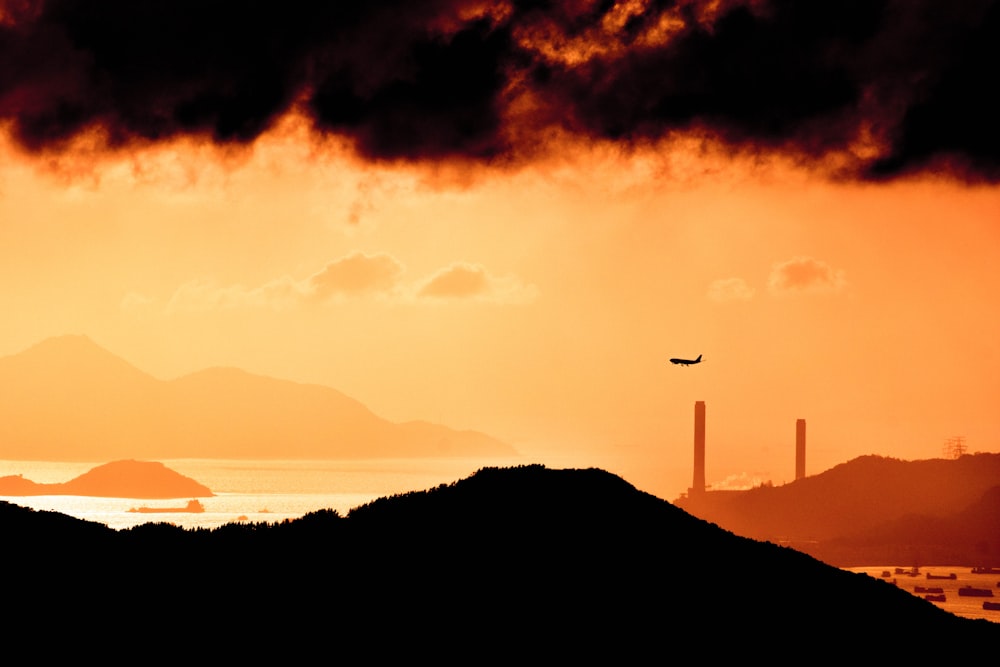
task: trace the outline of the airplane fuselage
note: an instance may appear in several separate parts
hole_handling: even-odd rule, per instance
[[[672,364],[681,365],[691,365],[701,363],[701,359],[702,355],[699,355],[697,358],[692,360],[688,359],[676,358],[672,358],[669,360]]]

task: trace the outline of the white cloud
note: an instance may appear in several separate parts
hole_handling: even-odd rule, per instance
[[[741,278],[729,278],[716,280],[709,285],[708,292],[708,296],[711,300],[719,302],[740,301],[746,301],[752,299],[755,293],[755,289],[751,287]]]
[[[529,303],[538,297],[538,289],[511,276],[498,277],[491,274],[481,265],[456,262],[436,272],[429,278],[407,287],[401,280],[404,270],[402,263],[387,253],[368,254],[355,252],[329,262],[318,271],[303,279],[284,276],[258,286],[222,285],[214,281],[197,280],[186,283],[176,289],[160,312],[167,315],[185,312],[204,312],[245,308],[283,310],[338,299],[376,298],[403,303],[434,301],[472,300],[501,304]],[[136,315],[154,312],[155,301],[138,293],[128,293],[121,303],[122,310]]]
[[[182,312],[201,312],[242,308],[268,308],[280,310],[292,307],[310,295],[306,285],[287,277],[283,277],[260,286],[249,288],[242,285],[221,286],[213,282],[203,281],[193,281],[180,286],[174,293],[164,309],[167,314]]]
[[[484,268],[480,266],[461,264],[454,264],[437,272],[419,289],[418,296],[425,296],[447,298],[465,298],[481,296],[488,293],[490,289],[489,278]]]
[[[148,314],[154,306],[155,301],[151,298],[136,292],[130,290],[122,299],[120,303],[120,309],[126,312],[136,314]]]
[[[368,254],[356,252],[330,262],[307,280],[308,290],[320,299],[337,294],[341,295],[388,292],[395,286],[404,270],[403,264],[387,253]]]
[[[491,275],[483,266],[458,262],[442,269],[434,274],[419,286],[416,293],[418,298],[449,299],[469,299],[502,303],[529,303],[538,297],[538,289],[532,285],[526,285],[512,276],[498,277]]]
[[[801,256],[782,262],[778,262],[773,265],[768,284],[771,292],[775,294],[798,292],[837,292],[842,290],[846,284],[843,271],[836,270],[826,263],[810,257]]]

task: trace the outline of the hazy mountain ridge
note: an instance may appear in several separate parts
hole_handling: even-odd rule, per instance
[[[797,551],[732,535],[601,470],[559,470],[528,466],[504,469],[488,468],[452,484],[374,501],[341,517],[327,510],[278,524],[232,524],[206,532],[152,523],[121,532],[56,515],[0,504],[0,529],[9,545],[7,567],[21,573],[6,598],[22,600],[15,625],[72,600],[130,613],[116,616],[115,632],[144,646],[177,622],[196,631],[204,617],[192,608],[210,590],[212,634],[226,638],[207,643],[185,632],[161,649],[186,654],[199,642],[199,650],[224,657],[273,655],[289,660],[317,655],[316,651],[360,651],[372,659],[468,661],[487,654],[531,661],[571,660],[644,661],[664,650],[686,653],[700,645],[715,657],[745,658],[747,650],[793,645],[835,657],[923,658],[968,642],[998,641],[1000,624],[958,618],[888,583],[833,568]],[[101,613],[65,622],[57,615],[46,621],[58,631],[87,635],[107,624]],[[873,642],[873,637],[933,637],[933,642]],[[754,572],[754,583],[729,576],[736,570]],[[269,641],[252,641],[242,633],[251,629]],[[67,549],[81,557],[66,560]],[[715,636],[710,648],[699,643]]]
[[[42,342],[18,354],[0,358],[0,439],[6,459],[93,460],[179,458],[359,458],[427,456],[516,456],[512,447],[490,436],[429,423],[420,428],[385,421],[356,400],[332,388],[265,377],[230,368],[212,368],[164,381],[150,376],[82,336],[63,336]]]
[[[832,539],[806,550],[828,562],[870,563],[951,564],[987,565],[1000,568],[1000,484],[988,490],[976,501],[962,511],[946,516],[919,514],[908,514],[875,527]]]
[[[960,563],[979,564],[987,560],[1000,566],[1000,521],[991,518],[1000,516],[996,487],[1000,487],[1000,454],[979,453],[958,458],[907,461],[877,456],[862,456],[819,474],[777,487],[763,486],[744,491],[711,492],[674,501],[689,512],[733,532],[757,539],[793,542],[796,546],[837,565],[874,564],[911,561],[918,553],[925,563],[952,564]]]

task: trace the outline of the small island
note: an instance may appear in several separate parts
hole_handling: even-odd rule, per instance
[[[190,478],[182,475],[158,462],[123,460],[100,465],[66,483],[37,483],[17,475],[0,477],[0,496],[76,495],[81,496],[150,499],[164,499],[210,497],[215,496],[209,488]],[[183,509],[179,511],[198,511],[189,509]]]

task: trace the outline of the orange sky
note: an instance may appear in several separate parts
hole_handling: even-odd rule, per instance
[[[996,296],[1000,290],[1000,190],[930,182],[874,186],[838,186],[782,169],[695,163],[579,152],[573,159],[457,183],[410,170],[361,167],[344,157],[315,155],[296,137],[268,138],[237,165],[214,161],[194,149],[174,148],[105,163],[84,175],[51,172],[7,149],[0,177],[0,306],[9,314],[0,335],[0,354],[13,354],[53,334],[82,333],[156,377],[167,379],[208,366],[231,365],[266,375],[333,386],[391,420],[426,419],[501,436],[529,457],[564,465],[599,465],[620,473],[644,489],[673,499],[691,483],[693,401],[706,400],[708,413],[707,481],[790,480],[794,477],[794,422],[804,417],[808,424],[807,470],[813,474],[869,452],[908,459],[939,457],[946,438],[963,434],[971,451],[1000,450],[1000,361]],[[669,365],[668,357],[702,355],[705,363],[688,369]]]
[[[390,420],[427,419],[504,438],[529,458],[556,465],[601,466],[662,497],[674,498],[691,484],[693,402],[706,400],[709,484],[792,481],[795,419],[808,422],[807,472],[817,473],[864,453],[916,459],[940,456],[946,439],[964,435],[970,451],[1000,451],[1000,314],[1000,167],[996,101],[984,94],[1000,63],[994,2],[930,23],[909,4],[721,2],[549,3],[544,10],[507,2],[394,3],[247,16],[232,34],[228,4],[191,22],[125,3],[97,19],[86,2],[0,4],[0,306],[7,315],[0,331],[0,354],[12,354],[50,336],[77,332],[161,379],[219,365],[337,388]],[[671,367],[668,357],[702,355],[703,365]]]

